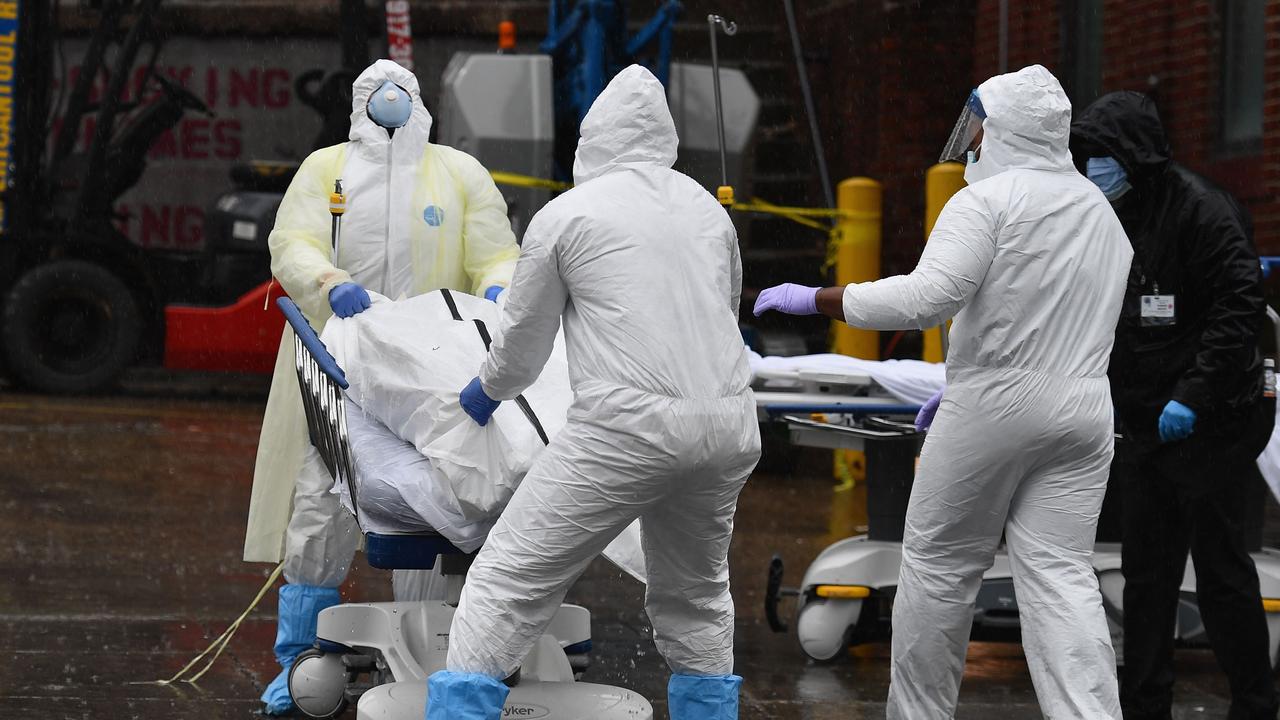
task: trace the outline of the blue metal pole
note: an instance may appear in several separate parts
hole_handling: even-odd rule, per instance
[[[579,124],[594,100],[604,88],[606,80],[607,25],[613,0],[583,0],[586,10],[586,17],[582,30],[582,53],[580,70],[582,79],[581,94],[576,100]]]

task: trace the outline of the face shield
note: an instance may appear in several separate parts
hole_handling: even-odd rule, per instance
[[[987,116],[975,88],[970,94],[955,126],[940,157],[939,162],[957,161],[965,162],[968,151],[974,149],[975,141],[979,140],[983,122]]]

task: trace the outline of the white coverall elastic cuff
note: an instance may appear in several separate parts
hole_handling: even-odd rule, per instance
[[[481,388],[484,392],[491,400],[502,401],[510,400],[521,394],[517,392],[508,397],[500,397],[498,393],[485,381],[483,369],[479,375]]]

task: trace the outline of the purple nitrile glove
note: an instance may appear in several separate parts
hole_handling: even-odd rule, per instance
[[[918,432],[923,432],[929,429],[933,423],[936,414],[943,396],[944,390],[939,390],[936,394],[931,397],[921,408],[916,417],[915,422],[915,427]]]
[[[786,283],[766,289],[760,293],[754,307],[753,314],[758,317],[768,310],[775,310],[786,314],[797,315],[810,315],[817,314],[816,296],[820,288],[807,286],[791,283]]]

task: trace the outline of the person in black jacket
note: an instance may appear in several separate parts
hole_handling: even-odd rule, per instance
[[[1199,610],[1218,663],[1228,676],[1232,697],[1229,719],[1277,718],[1277,697],[1271,673],[1266,624],[1255,566],[1248,553],[1243,526],[1251,484],[1260,482],[1255,461],[1270,436],[1275,419],[1274,402],[1263,397],[1264,373],[1257,340],[1266,318],[1260,266],[1247,214],[1225,190],[1170,160],[1169,146],[1153,101],[1138,92],[1116,92],[1097,99],[1072,125],[1072,152],[1077,164],[1111,200],[1135,252],[1109,370],[1118,431],[1125,436],[1126,452],[1118,452],[1112,478],[1123,484],[1124,664],[1120,693],[1126,720],[1170,718],[1173,680],[1172,654],[1179,590],[1189,549],[1195,566]]]

